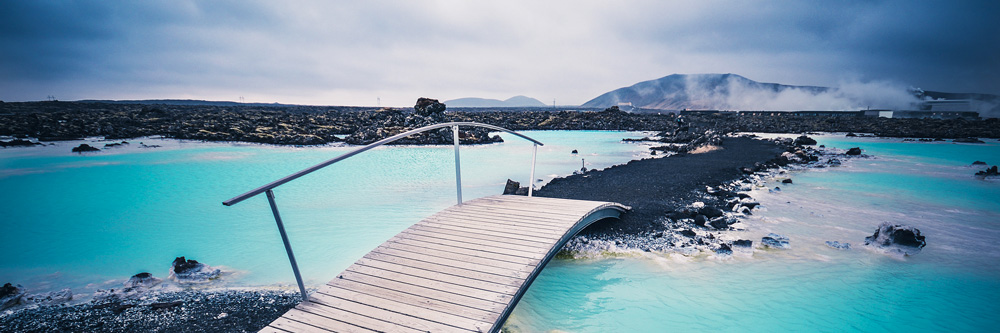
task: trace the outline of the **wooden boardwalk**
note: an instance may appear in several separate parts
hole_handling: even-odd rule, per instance
[[[617,203],[517,196],[493,196],[469,201],[446,209],[412,226],[374,249],[304,301],[265,328],[261,332],[300,332],[305,331],[328,332],[498,332],[515,305],[540,271],[568,240],[589,224],[604,218],[616,218],[629,207]]]

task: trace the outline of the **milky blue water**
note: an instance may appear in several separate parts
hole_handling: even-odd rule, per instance
[[[976,179],[972,160],[1000,164],[1000,143],[992,139],[986,144],[918,143],[899,140],[826,135],[816,137],[820,144],[843,149],[859,146],[874,158],[848,160],[840,167],[786,171],[751,193],[763,206],[743,222],[747,230],[730,233],[726,237],[758,240],[771,231],[790,237],[790,250],[757,250],[728,257],[630,252],[613,257],[553,260],[529,289],[508,322],[508,329],[521,332],[738,331],[994,331],[1000,323],[1000,248],[1000,181]],[[254,198],[230,208],[219,204],[227,198],[350,149],[341,147],[301,148],[156,140],[162,148],[144,149],[133,145],[82,155],[67,152],[78,141],[57,146],[0,150],[0,203],[5,239],[1,244],[0,281],[11,281],[39,290],[69,287],[83,291],[120,285],[128,276],[145,270],[163,278],[173,257],[183,255],[233,271],[222,283],[234,285],[293,284],[291,273],[264,197]],[[308,285],[322,284],[378,244],[416,221],[455,203],[452,147],[389,147],[376,150],[279,188],[275,194]],[[581,156],[591,168],[600,168],[642,156],[643,147],[619,142],[622,137],[642,137],[641,133],[603,132],[527,132],[547,144],[539,150],[538,178],[546,179],[578,170]],[[514,139],[499,145],[462,147],[465,199],[499,193],[507,177],[524,182],[529,171],[530,145]],[[899,258],[861,245],[882,221],[913,225],[925,234],[928,244],[919,255]],[[836,250],[823,244],[829,240],[852,243],[852,250]],[[792,178],[795,184],[778,184],[784,178]],[[579,148],[579,157],[568,153]]]
[[[554,261],[547,266],[508,321],[509,328],[527,332],[556,331],[583,332],[631,331],[943,331],[974,332],[995,331],[1000,322],[998,300],[1000,290],[1000,181],[977,179],[971,175],[984,168],[969,166],[976,159],[1000,165],[1000,146],[995,139],[986,144],[914,143],[896,139],[846,138],[839,134],[815,137],[823,145],[840,148],[860,147],[875,158],[849,160],[841,167],[786,172],[771,179],[766,186],[751,193],[764,207],[745,222],[748,230],[730,233],[729,237],[755,240],[756,245],[765,234],[774,232],[790,237],[792,250],[756,250],[726,258],[706,254],[689,256],[640,253],[618,258]],[[883,221],[911,225],[921,230],[928,243],[921,254],[902,258],[864,247],[862,242]],[[825,246],[827,240],[852,243],[852,250],[838,250]],[[792,178],[795,184],[779,184],[783,178]],[[766,189],[781,186],[781,192],[771,193]]]
[[[132,140],[129,145],[81,155],[69,151],[81,142],[62,142],[54,146],[0,149],[0,223],[4,235],[0,245],[0,282],[19,283],[35,291],[72,287],[80,294],[99,288],[117,287],[131,275],[146,271],[163,278],[175,256],[183,256],[231,271],[222,283],[236,285],[295,284],[291,270],[265,197],[261,195],[228,208],[220,202],[271,181],[347,152],[354,147],[283,147],[248,144],[209,143],[148,139]],[[363,255],[414,222],[456,203],[453,146],[422,147],[380,147],[275,189],[276,199],[307,285],[323,284]],[[577,132],[528,131],[529,135],[546,144],[538,148],[537,179],[547,180],[580,169],[584,159],[588,168],[603,168],[645,156],[646,146],[621,142],[622,138],[644,137],[648,133],[583,131]],[[461,147],[464,200],[501,193],[508,177],[527,185],[531,164],[531,143],[505,134],[506,143]],[[160,147],[141,149],[139,142]],[[90,142],[101,148],[105,142]]]

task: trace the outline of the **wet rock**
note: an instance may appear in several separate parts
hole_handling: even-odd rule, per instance
[[[222,274],[220,269],[213,268],[205,264],[197,262],[196,260],[187,260],[182,256],[175,259],[171,266],[168,278],[177,282],[184,283],[204,283],[219,277]]]
[[[504,190],[502,194],[507,195],[515,194],[519,188],[520,186],[519,182],[514,181],[510,179],[508,179],[505,186]]]
[[[791,179],[783,179],[781,182],[781,183],[786,184],[792,184],[793,182],[793,180]]]
[[[10,283],[5,283],[0,289],[0,311],[22,304],[25,293],[23,289],[20,285],[14,286]]]
[[[687,229],[683,229],[685,230],[681,230],[679,233],[683,236],[691,238],[695,237],[697,234],[693,230]]]
[[[10,141],[0,141],[0,147],[15,147],[20,146],[24,147],[29,146],[40,145],[41,143],[32,142],[28,140],[18,139],[14,139]]]
[[[953,142],[960,143],[985,143],[985,142],[974,137],[970,137],[966,138],[957,138],[953,140]]]
[[[852,147],[854,148],[850,148],[846,153],[846,155],[853,155],[851,156],[861,155],[862,151],[859,147]]]
[[[850,132],[845,135],[847,137],[857,137],[856,133]]]
[[[789,239],[786,237],[778,234],[770,233],[762,238],[761,242],[764,246],[769,248],[786,249],[790,249]]]
[[[996,166],[991,166],[993,167],[978,172],[974,175],[984,177],[991,176],[989,177],[996,176],[1000,176],[1000,172],[998,172],[998,167]]]
[[[715,206],[711,205],[707,205],[701,208],[697,211],[706,217],[711,219],[721,217],[724,215],[723,211]]]
[[[571,154],[578,154],[578,150],[575,149],[571,151]]]
[[[848,243],[841,243],[837,241],[825,241],[826,245],[832,248],[844,250],[849,250],[852,246]]]
[[[29,303],[41,305],[53,305],[65,303],[71,301],[73,298],[73,294],[70,289],[68,288],[57,291],[40,294],[33,294],[25,296],[25,300]]]
[[[97,148],[86,144],[82,144],[78,146],[73,148],[72,147],[72,152],[88,152],[99,151],[101,150]]]
[[[838,166],[842,164],[842,163],[839,159],[833,158],[831,158],[831,159],[827,161],[827,164],[835,166]]]
[[[434,115],[439,114],[444,112],[446,108],[445,104],[441,103],[436,99],[432,99],[428,98],[420,97],[415,104],[414,109],[417,114],[425,117]]]
[[[753,244],[751,240],[747,240],[741,239],[733,242],[733,246],[740,247],[748,247],[746,248],[752,247],[752,243]]]
[[[987,165],[987,163],[983,161],[977,161],[979,160],[972,162],[972,165]]]
[[[716,253],[722,255],[731,255],[733,252],[732,248],[727,244],[721,244],[719,248],[715,250]]]
[[[873,235],[865,238],[865,245],[874,246],[902,254],[907,255],[914,255],[919,253],[926,244],[925,237],[921,235],[919,230],[911,226],[892,224],[888,222],[883,222],[878,228]]]
[[[706,222],[707,224],[708,220],[706,216],[702,214],[699,214],[695,216],[694,221],[695,225],[703,227],[706,227]]]
[[[728,228],[730,224],[728,220],[727,222],[727,219],[723,217],[716,217],[718,218],[713,218],[709,223],[709,225],[716,229],[728,229]]]
[[[152,274],[147,272],[142,272],[144,273],[139,273],[133,276],[124,284],[124,288],[128,289],[132,288],[139,289],[143,288],[147,289],[155,286],[162,282],[162,280],[153,276]]]
[[[795,145],[816,145],[817,141],[804,135],[802,135],[795,139],[794,142]]]

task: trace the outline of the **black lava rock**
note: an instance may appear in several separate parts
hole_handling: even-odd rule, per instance
[[[720,209],[714,206],[711,205],[707,205],[701,208],[700,208],[698,212],[708,218],[715,218],[723,216],[723,211]]]
[[[979,160],[972,162],[972,165],[987,165],[987,163],[983,161],[977,161]]]
[[[732,248],[727,244],[721,244],[719,248],[715,250],[717,254],[724,254],[722,255],[732,254],[733,252]]]
[[[101,150],[97,148],[86,144],[82,144],[78,146],[73,148],[72,147],[72,152],[88,152],[99,151]]]
[[[982,171],[978,172],[974,175],[983,177],[990,176],[1000,176],[1000,172],[998,172],[998,167],[996,166],[992,166],[992,167]]]
[[[421,97],[419,97],[414,107],[416,113],[422,116],[429,116],[442,113],[446,110],[446,104],[440,103],[437,99],[433,99]]]
[[[888,222],[883,222],[878,228],[873,235],[865,238],[865,245],[876,246],[882,248],[888,248],[893,249],[905,255],[913,255],[919,253],[922,248],[926,245],[925,237],[921,235],[919,230],[911,226],[899,225],[895,225]]]
[[[852,147],[854,148],[850,148],[846,153],[846,155],[861,155],[862,151],[859,147]]]
[[[817,141],[804,135],[802,135],[794,140],[794,144],[797,145],[816,145]]]
[[[741,239],[733,242],[733,246],[744,247],[752,247],[753,242],[750,240],[745,240]]]
[[[687,229],[685,229],[680,231],[680,234],[686,237],[694,238],[697,234],[693,230]]]
[[[793,180],[791,179],[785,179],[781,181],[781,183],[786,184],[792,184],[793,182]]]

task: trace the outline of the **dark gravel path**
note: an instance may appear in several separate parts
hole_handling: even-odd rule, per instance
[[[604,170],[556,179],[535,192],[537,196],[589,200],[612,201],[631,206],[633,210],[623,215],[622,220],[598,223],[585,230],[583,234],[633,234],[645,231],[655,231],[665,229],[662,224],[656,223],[656,219],[663,216],[668,212],[682,207],[694,201],[701,201],[707,186],[715,186],[738,179],[744,174],[738,169],[745,166],[753,167],[755,163],[771,160],[783,152],[784,148],[773,142],[746,138],[723,138],[722,149],[698,154],[679,155],[663,158],[634,161]]]

